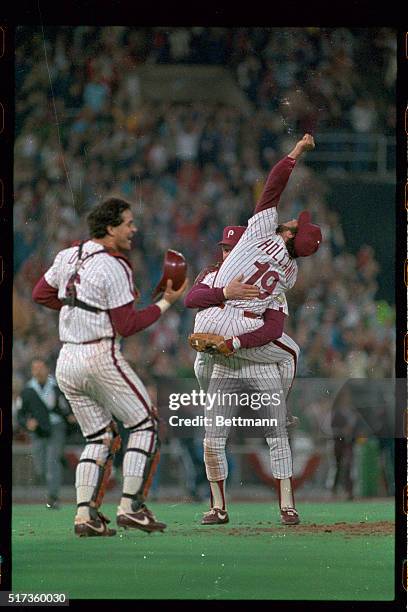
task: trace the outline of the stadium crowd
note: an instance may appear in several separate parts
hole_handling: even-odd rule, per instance
[[[18,296],[27,306],[33,285],[61,248],[86,235],[85,214],[108,193],[120,193],[135,203],[137,233],[132,257],[142,305],[149,302],[151,292],[161,274],[162,259],[167,247],[183,252],[190,266],[190,279],[218,257],[216,246],[224,226],[246,224],[270,166],[288,151],[298,134],[317,129],[369,131],[379,127],[385,134],[394,131],[395,35],[389,29],[359,30],[316,28],[293,29],[243,28],[101,28],[86,26],[73,28],[46,28],[44,40],[40,29],[19,28],[16,34],[16,118],[14,206],[15,246],[15,288]],[[379,267],[372,247],[363,244],[355,255],[348,250],[337,213],[327,207],[327,183],[306,164],[298,166],[279,205],[281,218],[294,218],[304,207],[310,209],[322,228],[324,243],[313,259],[301,261],[297,284],[288,295],[290,313],[285,330],[302,347],[298,375],[309,377],[388,377],[393,375],[394,305],[376,301]],[[240,109],[224,104],[151,102],[141,99],[137,66],[168,63],[207,64],[227,66],[255,109],[249,118]],[[191,376],[194,356],[185,339],[192,328],[193,313],[177,306],[151,328],[125,341],[124,353],[145,382],[164,376]],[[33,306],[32,319],[14,335],[14,373],[16,385],[26,376],[33,357],[45,358],[53,365],[59,350],[56,313]],[[377,67],[369,76],[364,67],[369,58]]]

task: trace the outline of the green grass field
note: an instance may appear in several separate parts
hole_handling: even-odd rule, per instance
[[[255,599],[322,600],[392,600],[394,596],[394,534],[359,534],[324,530],[336,523],[353,523],[359,529],[370,528],[369,523],[394,520],[394,501],[340,503],[299,503],[303,532],[297,527],[279,526],[276,504],[231,503],[229,508],[231,522],[227,525],[200,528],[201,513],[208,508],[203,504],[148,504],[159,519],[168,523],[166,533],[147,534],[137,530],[120,531],[113,538],[78,538],[73,535],[73,506],[64,506],[60,511],[51,511],[40,505],[14,505],[13,510],[13,592],[65,592],[72,599]],[[107,504],[102,510],[113,519],[116,507]],[[316,532],[307,533],[308,526]]]

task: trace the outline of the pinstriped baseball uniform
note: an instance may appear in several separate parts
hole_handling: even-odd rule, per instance
[[[60,340],[64,343],[57,361],[56,376],[60,387],[70,403],[84,436],[89,436],[109,425],[112,414],[122,421],[125,427],[133,427],[149,415],[152,408],[151,401],[142,382],[120,354],[119,339],[115,334],[108,312],[91,312],[78,308],[64,305],[60,311],[59,326]],[[90,240],[83,245],[82,264],[78,269],[76,289],[78,299],[94,307],[104,310],[116,308],[134,301],[132,270],[126,262],[103,252],[101,245]],[[47,283],[58,290],[58,298],[64,298],[68,282],[75,271],[78,255],[78,247],[71,247],[58,253],[51,268],[44,274]],[[152,432],[146,431],[146,451],[153,442]],[[82,344],[102,338],[100,342],[93,344]]]
[[[201,311],[196,315],[194,331],[213,333],[229,337],[243,334],[263,326],[263,314],[267,308],[277,308],[288,314],[287,304],[284,293],[295,285],[298,269],[296,261],[289,256],[284,239],[275,231],[278,225],[277,205],[280,193],[278,189],[273,204],[259,209],[249,220],[247,229],[214,276],[212,287],[225,287],[235,278],[242,274],[242,282],[258,286],[260,290],[259,298],[250,300],[228,300],[222,308],[215,306]],[[264,431],[270,450],[272,475],[281,480],[292,477],[292,458],[286,428],[286,407],[285,398],[292,382],[288,377],[283,385],[277,365],[259,362],[258,356],[262,359],[268,358],[268,349],[260,347],[246,350],[248,359],[241,354],[245,351],[238,350],[233,357],[213,356],[214,364],[207,393],[241,391],[249,385],[253,390],[273,392],[282,390],[280,403],[277,408],[270,404],[268,417],[277,418],[278,424],[273,432]],[[225,453],[225,445],[229,428],[210,426],[205,429],[204,452],[208,481],[224,481],[229,473]],[[282,341],[281,346],[270,343],[273,348],[289,349],[289,364],[296,362],[299,349],[294,342],[291,348]],[[213,406],[213,415],[225,414],[225,403],[221,401]],[[283,163],[287,165],[287,179],[296,161],[287,158]],[[274,176],[272,171],[267,182]],[[245,316],[248,310],[252,316]],[[234,411],[235,407],[227,409]]]
[[[283,333],[279,339],[259,347],[247,349],[240,349],[238,354],[240,358],[259,363],[269,364],[273,363],[277,365],[281,378],[282,384],[286,399],[292,385],[296,372],[298,359],[300,350],[297,344],[287,334]],[[205,353],[197,353],[194,366],[195,375],[200,385],[200,388],[206,391],[210,380],[214,363],[213,357]],[[211,287],[216,275],[215,271],[207,274],[200,282]],[[275,300],[272,305],[276,309],[287,303],[283,294],[284,301],[279,295],[279,301]],[[258,326],[262,325],[262,322]]]
[[[225,424],[217,425],[217,417],[221,416],[225,419],[229,419],[237,415],[239,411],[244,413],[244,417],[276,419],[278,425],[264,427],[263,432],[270,450],[271,470],[274,477],[279,479],[291,477],[293,469],[292,457],[286,430],[286,408],[285,395],[282,387],[280,374],[276,364],[256,364],[240,359],[236,356],[222,357],[217,356],[209,383],[207,392],[210,396],[219,395],[223,398],[221,402],[216,401],[210,410],[208,402],[204,414],[211,419],[205,427],[204,454],[208,481],[225,481],[228,476],[228,464],[225,453],[225,446],[230,430],[230,426]],[[250,392],[258,394],[263,393],[271,398],[268,405],[256,411],[249,407],[242,410],[238,404],[225,398],[236,393],[238,397]],[[278,397],[277,404],[271,399],[275,393]]]
[[[132,266],[121,250],[130,250],[132,237],[136,231],[129,203],[114,196],[105,200],[89,214],[87,220],[92,238],[58,253],[52,266],[38,282],[32,293],[34,301],[60,312],[59,331],[63,345],[57,361],[56,376],[60,387],[69,401],[86,440],[76,471],[75,481],[77,508],[74,525],[74,533],[79,536],[113,536],[117,532],[107,527],[109,520],[99,511],[110,475],[113,457],[121,442],[113,416],[123,423],[129,434],[122,465],[123,483],[122,495],[117,511],[117,524],[121,527],[139,528],[148,531],[162,531],[167,526],[157,520],[144,504],[159,457],[158,415],[144,386],[120,353],[119,335],[126,337],[144,329],[156,321],[170,304],[172,296],[137,312],[134,306],[135,295]]]
[[[196,315],[194,332],[206,332],[225,335],[231,319],[237,320],[233,327],[238,331],[230,331],[235,335],[242,334],[262,326],[262,316],[267,308],[281,309],[288,315],[287,301],[283,293],[294,286],[296,280],[298,269],[296,261],[290,258],[286,248],[285,243],[281,236],[276,234],[277,220],[277,209],[273,207],[256,213],[249,221],[248,227],[235,247],[214,275],[212,287],[224,287],[240,274],[244,275],[242,282],[258,286],[260,290],[260,297],[252,300],[229,300],[222,309],[216,306],[201,311]],[[243,315],[244,311],[249,311],[260,316],[259,319],[248,318]],[[277,304],[277,299],[282,301]]]
[[[274,418],[278,421],[277,427],[263,430],[270,450],[271,466],[272,473],[277,479],[291,477],[293,469],[292,458],[286,430],[286,400],[294,379],[299,351],[298,345],[287,335],[283,334],[279,339],[260,347],[239,350],[234,356],[216,358],[205,353],[198,353],[194,365],[195,374],[201,389],[211,394],[215,393],[228,394],[251,390],[270,393],[281,390],[279,407],[271,405],[260,414],[255,416]],[[223,402],[214,405],[211,411],[212,425],[207,427],[204,443],[207,477],[209,481],[225,481],[228,476],[228,464],[225,453],[225,444],[231,428],[226,426],[221,427],[213,425],[220,414],[227,419],[237,415],[239,408],[236,404],[228,405]],[[236,309],[227,309],[234,319],[223,318],[224,335],[239,334],[233,331],[244,316]],[[209,285],[213,282],[216,272],[210,272],[200,282]],[[262,325],[264,320],[248,319],[249,322],[255,322],[253,329]]]

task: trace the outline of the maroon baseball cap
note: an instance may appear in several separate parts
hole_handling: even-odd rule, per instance
[[[322,241],[322,234],[319,226],[311,223],[311,215],[309,211],[302,211],[298,218],[298,229],[294,241],[294,249],[297,256],[304,257],[311,255],[317,251]]]
[[[223,233],[222,240],[218,244],[222,246],[223,245],[234,247],[238,242],[241,237],[247,228],[246,226],[228,226],[224,228]]]

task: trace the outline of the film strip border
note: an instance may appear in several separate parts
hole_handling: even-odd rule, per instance
[[[11,465],[12,421],[11,417],[12,395],[11,391],[12,381],[11,355],[12,347],[12,226],[14,110],[14,28],[8,23],[0,22],[0,73],[1,77],[0,100],[0,156],[1,160],[0,173],[0,302],[1,306],[0,327],[0,383],[1,387],[0,402],[0,531],[0,590],[10,590],[11,586]]]
[[[2,161],[0,172],[0,300],[1,308],[0,331],[0,382],[2,390],[0,404],[0,518],[0,590],[11,590],[11,450],[12,436],[11,407],[12,403],[11,390],[12,305],[10,297],[12,293],[12,210],[13,192],[14,70],[14,31],[12,25],[0,22],[0,73],[1,77],[0,104],[0,154]],[[404,222],[402,200],[405,204],[405,214],[408,210],[407,148],[408,126],[408,111],[406,85],[408,78],[408,32],[400,32],[398,50],[399,75],[398,83],[397,135],[399,154],[397,184],[397,263],[398,269],[403,263],[403,275],[397,274],[397,309],[401,316],[396,331],[401,332],[396,359],[397,365],[397,376],[407,377],[408,343],[407,310],[399,307],[406,304],[408,283],[408,262],[406,250],[407,238],[407,216]],[[396,552],[397,568],[397,585],[407,590],[407,561],[402,559],[406,554],[404,542],[400,539],[400,551]],[[400,490],[397,506],[397,519],[406,531],[408,508],[408,485],[404,484]],[[408,438],[408,407],[405,396],[404,417],[404,430]],[[407,440],[402,440],[401,452],[396,458],[406,461]],[[405,476],[405,484],[408,480],[407,472]]]
[[[407,150],[408,134],[408,96],[407,89],[408,67],[408,32],[404,32],[398,42],[397,115],[397,144],[398,148],[397,169],[397,240],[396,259],[399,270],[401,259],[403,263],[403,283],[401,283],[401,275],[397,273],[396,286],[397,334],[402,333],[403,339],[403,346],[397,340],[396,371],[396,376],[407,379],[408,357],[408,329],[407,306],[408,278],[408,264],[407,251],[408,229],[407,219],[408,203],[408,174],[407,170],[408,162]],[[407,443],[408,437],[408,411],[407,388],[405,383],[404,388],[405,396],[401,402],[402,412],[403,428],[405,439],[396,441],[401,443],[396,456],[396,462],[407,466],[403,483],[398,482],[398,469],[396,475],[397,528],[401,525],[404,533],[408,534],[408,483]],[[396,567],[401,569],[400,573],[403,587],[407,592],[408,576],[407,572],[406,543],[402,548],[402,540],[396,539]],[[401,206],[401,200],[404,200],[405,212]],[[396,402],[399,406],[399,397]],[[401,215],[401,210],[406,213]],[[400,358],[403,351],[403,359]],[[397,574],[397,586],[399,581]],[[402,285],[403,293],[400,289]]]

